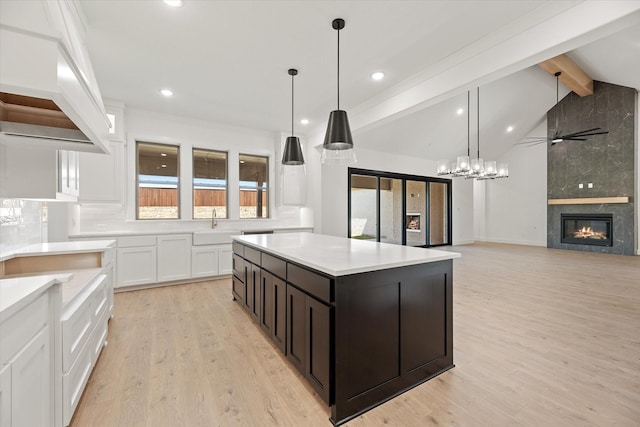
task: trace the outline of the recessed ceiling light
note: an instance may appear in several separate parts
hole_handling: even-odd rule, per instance
[[[305,118],[306,119],[301,119],[300,122],[302,125],[307,125],[309,124],[309,120]]]
[[[457,115],[462,115],[464,113],[464,109],[462,108],[458,108],[456,112]]]
[[[183,6],[183,0],[164,0],[164,2],[168,5],[172,7],[179,7]]]
[[[165,153],[161,153],[159,154],[163,157],[166,157],[168,155]]]
[[[380,72],[374,72],[371,76],[372,79],[378,81],[383,79],[384,77],[384,73]]]
[[[169,89],[161,89],[160,92],[163,96],[168,97],[174,96],[173,95],[173,91]]]
[[[246,162],[244,160],[240,160],[240,163],[243,164]]]
[[[506,131],[510,133],[511,132],[515,129],[514,128],[513,126],[508,126],[506,130]]]
[[[166,164],[162,164],[161,166],[162,168],[166,168],[168,166]]]

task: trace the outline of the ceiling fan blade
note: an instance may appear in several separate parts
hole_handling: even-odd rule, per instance
[[[560,136],[558,137],[564,139],[568,137],[577,136],[586,136],[586,134],[589,134],[594,131],[598,131],[602,129],[598,127],[599,128],[594,128],[576,132]],[[602,131],[607,133],[609,132],[607,131]]]
[[[568,140],[573,141],[585,141],[588,139],[584,138],[579,138],[584,135],[578,135],[578,137],[567,137],[563,138],[563,140],[568,141]]]

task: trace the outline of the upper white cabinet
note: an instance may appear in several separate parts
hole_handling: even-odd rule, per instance
[[[84,29],[76,3],[69,0],[52,1],[46,0],[26,1],[0,1],[0,93],[3,97],[2,106],[6,112],[29,110],[27,123],[23,122],[25,114],[17,114],[13,117],[4,117],[0,123],[0,141],[52,147],[77,151],[108,152],[107,146],[109,123],[84,41]],[[61,132],[57,125],[41,121],[51,110],[47,108],[41,109],[39,105],[53,101],[64,117],[78,128],[83,137],[70,136],[63,126],[62,138],[54,135]],[[3,94],[16,95],[36,100],[10,100]]]
[[[28,145],[0,144],[0,180],[2,184],[0,188],[0,197],[5,198],[76,201],[79,193],[79,184],[78,153],[70,151],[46,149],[34,150]]]
[[[124,144],[117,142],[109,142],[111,154],[79,153],[79,174],[82,180],[78,201],[85,203],[113,203],[122,204],[124,199],[125,172],[124,168],[125,160],[125,153]]]

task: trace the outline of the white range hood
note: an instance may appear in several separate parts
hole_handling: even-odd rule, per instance
[[[28,1],[0,1],[0,96],[0,142],[7,143],[31,144],[66,150],[108,153],[108,135],[109,123],[84,42],[84,33],[81,16],[75,3],[68,1],[32,0]]]

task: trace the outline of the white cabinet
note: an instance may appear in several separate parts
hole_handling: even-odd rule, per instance
[[[0,181],[4,183],[0,188],[0,198],[15,198],[49,200],[77,201],[79,189],[78,164],[78,153],[69,151],[48,149],[34,149],[28,145],[17,145],[13,143],[2,143],[0,147]]]
[[[192,246],[192,278],[208,277],[231,274],[232,272],[232,245],[206,245],[202,246]]]
[[[232,245],[221,245],[219,253],[219,274],[222,275],[232,274],[232,260],[233,258]]]
[[[0,426],[11,426],[11,393],[10,389],[11,385],[11,365],[7,365],[3,367],[0,366]]]
[[[11,426],[49,427],[52,422],[53,408],[51,398],[51,386],[52,382],[50,362],[51,358],[49,328],[44,326],[15,357],[11,363]]]
[[[157,278],[156,265],[156,246],[147,246],[145,247],[126,247],[117,249],[117,278],[116,287],[155,283]]]
[[[84,203],[113,203],[122,204],[124,199],[124,178],[125,174],[124,167],[125,163],[124,146],[122,143],[114,142],[110,142],[109,146],[112,154],[79,153],[79,173],[82,180],[82,186],[79,193],[78,201]]]
[[[77,198],[79,194],[79,155],[77,152],[64,150],[58,150],[58,192],[71,197]]]
[[[157,236],[158,264],[157,278],[158,282],[188,279],[191,277],[191,234],[171,234],[167,235]]]
[[[53,303],[51,287],[47,291],[23,308],[0,322],[0,419],[2,427],[22,426],[47,427],[53,425],[54,415],[54,399],[55,369],[53,353]]]

